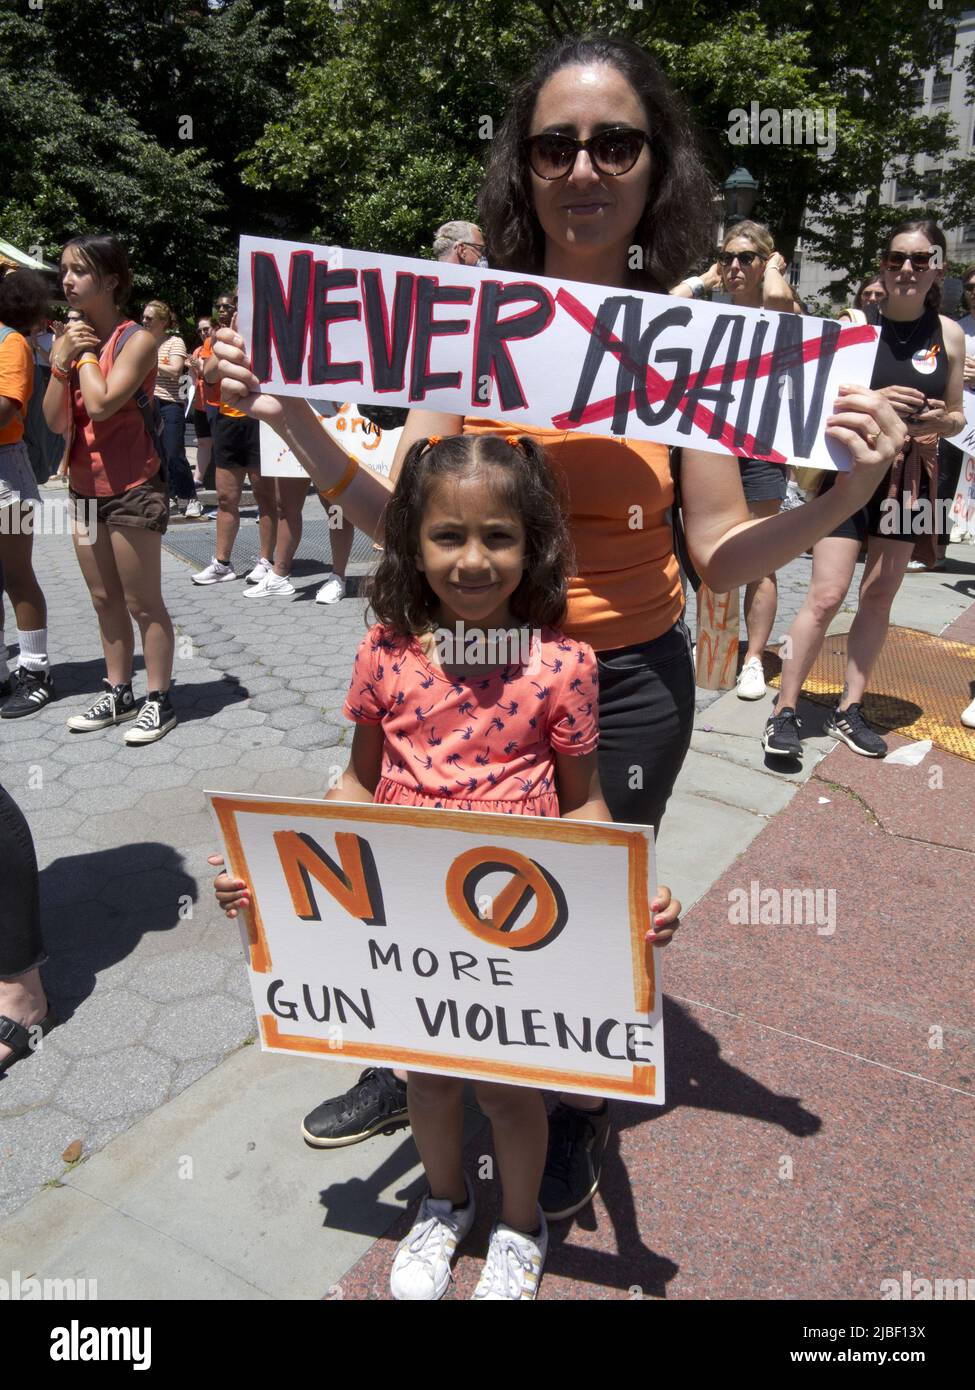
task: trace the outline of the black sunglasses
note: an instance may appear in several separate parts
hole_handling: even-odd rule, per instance
[[[893,270],[900,270],[909,259],[913,268],[920,271],[927,270],[933,261],[935,268],[939,268],[941,254],[940,247],[928,252],[907,253],[891,251],[887,253],[885,260],[886,266]]]
[[[630,127],[619,127],[601,131],[584,142],[565,135],[545,133],[527,138],[524,144],[530,166],[536,175],[549,181],[565,178],[574,168],[579,152],[585,149],[594,168],[601,174],[615,177],[624,174],[634,167],[645,144],[650,144],[650,137],[644,132]]]
[[[731,265],[736,258],[742,267],[749,267],[757,260],[764,260],[760,253],[747,251],[738,253],[732,253],[726,251],[718,253],[716,260],[719,264],[726,267]]]

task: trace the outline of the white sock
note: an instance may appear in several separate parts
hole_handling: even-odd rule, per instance
[[[36,671],[47,671],[49,667],[47,651],[47,628],[24,632],[18,629],[17,636],[20,647],[19,666]]]
[[[2,606],[0,606],[0,683],[7,679],[9,672],[5,634],[4,631]]]

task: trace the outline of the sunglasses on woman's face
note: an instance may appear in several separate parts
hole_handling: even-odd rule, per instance
[[[746,251],[738,253],[722,252],[718,254],[717,259],[718,263],[725,267],[729,267],[736,259],[742,267],[747,268],[751,266],[755,261],[764,259],[759,253]]]
[[[940,261],[940,248],[926,252],[907,253],[890,251],[886,254],[885,263],[888,268],[895,271],[901,270],[907,261],[911,262],[912,268],[916,271],[926,271],[934,261],[934,268],[938,268]]]
[[[645,144],[649,144],[650,138],[645,132],[632,128],[620,127],[602,131],[585,141],[558,134],[542,134],[530,137],[524,143],[530,166],[538,177],[551,181],[567,177],[574,168],[580,151],[585,149],[594,168],[600,174],[616,177],[626,173],[634,167]]]

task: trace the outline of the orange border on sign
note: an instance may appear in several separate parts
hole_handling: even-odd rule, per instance
[[[276,1050],[346,1057],[350,1060],[379,1061],[404,1067],[490,1081],[517,1080],[543,1088],[556,1089],[565,1088],[599,1095],[608,1092],[624,1095],[655,1095],[655,1065],[633,1066],[631,1081],[596,1074],[527,1066],[470,1057],[445,1058],[443,1053],[432,1053],[365,1043],[344,1044],[330,1040],[280,1033],[277,1016],[265,1014],[259,1016],[262,1037],[266,1047]]]
[[[355,803],[252,799],[210,793],[228,852],[230,873],[248,883],[252,881],[236,821],[237,813],[300,817],[316,820],[360,821],[369,824],[403,822],[467,834],[481,833],[487,841],[500,838],[550,840],[573,844],[609,844],[628,849],[628,889],[634,1008],[648,1014],[656,992],[653,946],[645,940],[651,928],[650,902],[642,888],[648,879],[649,844],[642,832],[623,830],[611,823],[591,825],[569,820]],[[489,1080],[515,1078],[541,1086],[575,1086],[596,1093],[655,1095],[655,1066],[634,1067],[631,1084],[600,1076],[463,1058],[456,1065],[470,1068],[469,1075]],[[342,1053],[356,1060],[381,1060],[450,1074],[439,1054],[428,1054],[364,1043],[341,1047],[331,1041],[279,1033],[275,1015],[260,1015],[262,1033],[268,1046],[304,1052]],[[266,933],[255,899],[249,907],[241,910],[250,949],[250,968],[256,973],[269,973],[273,969]]]

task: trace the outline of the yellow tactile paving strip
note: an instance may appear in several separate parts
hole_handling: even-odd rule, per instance
[[[960,724],[960,712],[970,703],[975,675],[975,646],[947,640],[911,628],[891,627],[862,706],[866,719],[882,733],[892,731],[912,740],[931,739],[935,746],[975,762],[975,732]],[[803,687],[804,696],[817,703],[832,704],[838,696],[844,683],[847,654],[847,634],[827,637],[822,650]],[[767,653],[776,668],[780,665],[773,653]],[[778,672],[768,682],[778,686]]]

